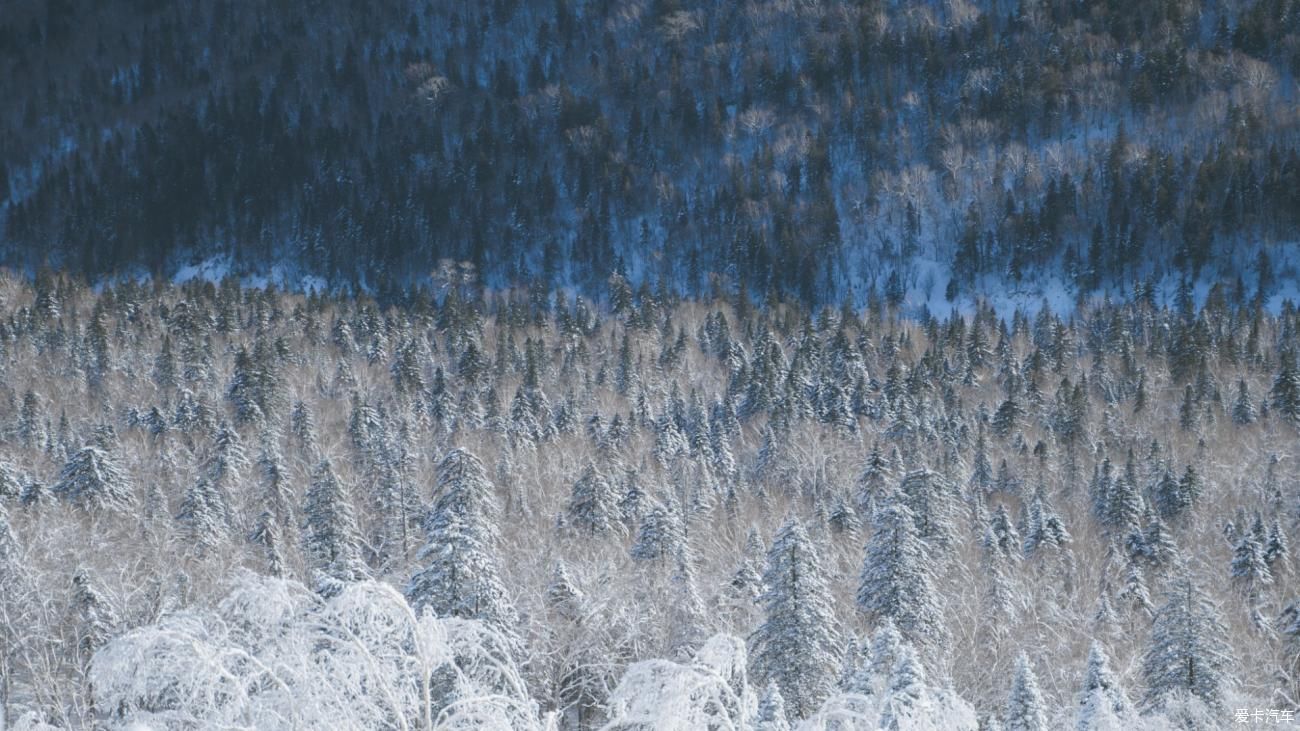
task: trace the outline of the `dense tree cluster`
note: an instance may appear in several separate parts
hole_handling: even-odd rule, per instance
[[[7,262],[35,268],[44,263],[96,275],[137,269],[169,274],[192,257],[227,255],[239,270],[265,272],[285,262],[334,282],[362,283],[379,292],[429,272],[443,259],[472,261],[493,286],[533,279],[596,291],[610,272],[684,294],[708,290],[710,278],[763,295],[772,290],[820,303],[875,293],[895,301],[912,291],[934,298],[976,291],[983,276],[1014,282],[1047,271],[1081,289],[1172,270],[1193,277],[1208,264],[1231,262],[1260,273],[1257,295],[1268,298],[1278,283],[1277,246],[1300,235],[1300,155],[1292,83],[1300,68],[1300,9],[1295,0],[1156,0],[1034,3],[660,0],[653,2],[507,0],[473,3],[320,0],[304,3],[120,0],[83,5],[64,1],[10,0],[0,26],[0,129],[0,223]],[[951,269],[936,276],[925,260]]]
[[[1202,728],[1225,722],[1233,705],[1284,706],[1300,694],[1294,565],[1300,507],[1297,428],[1288,403],[1300,317],[1289,303],[1276,316],[1218,286],[1202,301],[1161,308],[1143,289],[1127,301],[1097,301],[1063,317],[1050,311],[908,319],[886,304],[813,311],[785,301],[759,309],[745,296],[680,301],[613,288],[614,314],[564,292],[482,290],[463,283],[438,293],[417,289],[386,308],[366,297],[289,295],[235,284],[101,286],[49,274],[0,281],[0,582],[0,713],[68,728],[122,720],[307,718],[308,708],[276,705],[326,692],[355,693],[361,727],[396,713],[422,729],[464,713],[500,714],[565,729],[730,722],[770,730],[825,723],[845,728],[1132,728],[1171,721]],[[367,675],[392,664],[417,680],[390,691]],[[312,648],[331,646],[366,668],[312,664]],[[159,667],[121,665],[142,656],[178,666],[170,686]],[[244,696],[204,671],[219,657]]]

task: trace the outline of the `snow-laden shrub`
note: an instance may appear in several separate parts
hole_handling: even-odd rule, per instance
[[[473,729],[512,731],[544,728],[508,650],[509,641],[481,622],[415,614],[400,593],[388,585],[370,581],[351,584],[334,597],[324,601],[297,582],[245,574],[239,577],[229,595],[211,612],[179,612],[117,638],[98,651],[92,661],[91,680],[96,708],[122,729],[139,723],[154,729],[208,728]]]
[[[880,728],[895,731],[975,731],[979,726],[975,709],[952,690],[926,687],[918,697],[910,699],[905,703],[887,691],[879,695],[866,695],[855,693],[843,693],[828,698],[818,713],[796,727],[801,731],[875,731]]]
[[[749,689],[746,679],[747,656],[744,641],[729,635],[719,634],[707,641],[689,665],[658,659],[635,663],[628,668],[609,700],[610,721],[602,728],[606,731],[679,731],[747,729],[755,711],[756,701]]]

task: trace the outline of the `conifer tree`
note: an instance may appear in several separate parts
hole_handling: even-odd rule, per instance
[[[566,509],[570,524],[582,532],[593,535],[605,533],[619,528],[617,496],[612,485],[606,476],[596,468],[595,464],[589,463],[575,483]]]
[[[1045,704],[1034,672],[1027,656],[1021,651],[1016,662],[1016,669],[1008,699],[1003,721],[1003,728],[1007,731],[1047,731],[1047,724]]]
[[[1080,707],[1076,727],[1078,731],[1104,731],[1119,727],[1123,719],[1129,712],[1129,702],[1122,687],[1109,666],[1109,660],[1102,646],[1094,640],[1090,647],[1079,703]]]
[[[1286,349],[1281,352],[1279,371],[1275,379],[1270,392],[1272,408],[1274,412],[1294,425],[1300,425],[1300,368],[1297,364],[1297,357],[1294,350]]]
[[[650,509],[643,513],[634,544],[630,548],[630,556],[635,560],[661,562],[675,555],[684,540],[684,528],[676,512],[669,507],[656,502]]]
[[[868,542],[856,599],[858,607],[873,622],[891,619],[904,636],[922,646],[941,641],[945,633],[937,594],[933,587],[930,548],[917,536],[912,513],[896,494],[876,511],[872,535]]]
[[[1237,386],[1237,396],[1232,409],[1232,420],[1239,425],[1250,425],[1258,418],[1258,412],[1254,404],[1245,379],[1239,379]]]
[[[1007,398],[999,407],[995,413],[992,422],[993,433],[1004,439],[1011,435],[1018,427],[1020,420],[1024,413],[1023,407],[1013,398]]]
[[[1265,557],[1265,549],[1254,530],[1243,531],[1235,546],[1230,568],[1232,583],[1244,594],[1253,599],[1257,596],[1260,589],[1273,583],[1272,575]]]
[[[78,623],[77,629],[78,647],[87,658],[111,637],[118,622],[118,617],[90,575],[83,570],[79,570],[74,574],[72,604]]]
[[[416,559],[421,566],[406,584],[405,593],[408,600],[418,612],[427,606],[436,616],[480,619],[508,632],[512,631],[517,618],[501,579],[495,552],[497,511],[493,487],[481,462],[474,455],[462,449],[454,449],[439,462],[435,502],[423,524],[427,540]]]
[[[790,731],[791,727],[787,718],[785,708],[785,702],[775,682],[768,682],[759,701],[756,719],[755,731]]]
[[[927,687],[927,678],[924,667],[912,645],[904,641],[896,647],[894,653],[896,658],[888,674],[885,698],[880,716],[880,727],[889,731],[899,731],[912,726],[926,710],[922,707]]]
[[[765,619],[751,637],[751,671],[757,683],[773,682],[779,688],[791,715],[798,720],[811,715],[832,690],[838,665],[840,639],[832,609],[827,579],[816,549],[798,520],[790,517],[777,533],[768,554],[763,579],[767,589],[761,599]]]
[[[936,472],[926,469],[919,469],[906,474],[899,483],[898,492],[912,513],[918,537],[933,545],[941,547],[950,544],[956,531],[954,523],[957,512],[957,489],[948,479]]]
[[[303,529],[304,549],[315,575],[316,585],[322,593],[331,594],[339,590],[342,584],[363,579],[369,574],[360,555],[360,536],[350,497],[342,484],[335,475],[329,460],[321,460],[313,470],[303,509]]]
[[[104,450],[95,446],[85,446],[64,465],[51,491],[59,498],[91,513],[106,512],[129,513],[136,504],[132,484],[113,458]]]
[[[1226,639],[1226,630],[1219,619],[1217,610],[1187,576],[1181,576],[1172,582],[1160,607],[1155,614],[1152,632],[1143,660],[1142,667],[1147,686],[1143,704],[1148,708],[1156,709],[1173,696],[1179,694],[1192,694],[1213,709],[1221,709],[1230,680],[1229,671],[1232,661]]]
[[[206,552],[219,546],[229,533],[230,527],[227,521],[230,509],[225,503],[223,496],[206,477],[200,476],[187,490],[182,501],[181,508],[176,518],[182,525],[188,541],[201,552]]]
[[[694,556],[688,544],[683,543],[676,552],[674,557],[673,570],[668,579],[669,615],[669,630],[668,645],[671,653],[677,657],[686,658],[692,656],[707,636],[705,632],[708,621],[704,605],[698,591]]]

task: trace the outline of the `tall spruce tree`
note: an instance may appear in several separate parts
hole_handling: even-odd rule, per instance
[[[419,611],[427,607],[437,616],[483,620],[507,632],[513,632],[517,617],[501,579],[495,552],[497,511],[494,490],[484,466],[477,457],[463,449],[453,449],[438,464],[435,502],[424,522],[426,541],[416,559],[422,567],[413,574],[404,589],[408,601]]]
[[[917,536],[913,513],[895,492],[877,511],[873,524],[873,532],[868,542],[856,599],[858,607],[873,622],[891,619],[903,635],[920,646],[940,642],[945,635],[938,595],[933,586],[933,574],[929,547]]]
[[[1221,709],[1230,681],[1229,673],[1232,662],[1225,629],[1214,606],[1188,576],[1180,576],[1170,584],[1162,604],[1156,612],[1149,644],[1143,657],[1142,668],[1147,687],[1143,702],[1148,708],[1157,709],[1176,694],[1189,694],[1198,698],[1213,709]]]
[[[136,503],[132,484],[113,458],[104,450],[95,446],[85,446],[64,465],[51,491],[59,498],[91,513],[105,512],[126,514],[130,512]]]
[[[317,588],[325,594],[332,594],[340,590],[343,583],[362,580],[369,574],[361,558],[360,535],[350,496],[335,474],[329,460],[321,460],[313,470],[303,509],[303,531],[304,549],[313,570]]]
[[[1101,644],[1094,640],[1090,647],[1084,679],[1079,701],[1080,708],[1076,726],[1077,731],[1105,731],[1121,727],[1122,721],[1130,711],[1129,700],[1109,666],[1109,660]]]
[[[1007,703],[1003,721],[1003,726],[1006,731],[1044,731],[1048,728],[1047,721],[1046,706],[1031,664],[1027,656],[1022,651],[1017,658],[1016,669]]]
[[[764,620],[751,637],[751,671],[757,683],[775,682],[792,718],[801,719],[812,714],[833,689],[839,661],[840,641],[826,575],[817,550],[799,520],[790,517],[777,533],[768,552],[763,579],[767,589],[760,600],[764,611]]]

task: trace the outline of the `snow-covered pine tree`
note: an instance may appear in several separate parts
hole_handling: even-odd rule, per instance
[[[868,542],[856,599],[857,605],[873,623],[890,618],[905,637],[915,643],[926,646],[942,640],[945,634],[938,595],[933,587],[930,547],[916,535],[913,513],[895,492],[878,506],[873,524],[873,532]]]
[[[183,532],[189,544],[201,554],[219,546],[228,537],[231,527],[227,521],[230,510],[222,495],[205,476],[200,475],[185,492],[180,510],[176,517],[183,527]]]
[[[897,491],[912,513],[918,537],[936,547],[946,546],[952,541],[956,530],[955,521],[958,510],[958,491],[956,486],[940,473],[927,469],[918,469],[910,472],[901,479]]]
[[[1272,575],[1265,557],[1265,547],[1261,543],[1257,534],[1250,529],[1242,532],[1235,546],[1230,568],[1230,572],[1233,585],[1245,595],[1253,599],[1257,596],[1260,589],[1273,583]]]
[[[227,399],[234,405],[237,423],[245,424],[253,420],[255,415],[259,420],[264,413],[259,403],[260,398],[257,392],[259,377],[251,356],[245,347],[241,347],[236,354],[232,377],[227,389]]]
[[[315,452],[316,446],[316,428],[313,416],[310,409],[302,400],[295,402],[290,415],[290,431],[299,447],[309,455]]]
[[[287,547],[298,544],[297,522],[291,507],[292,500],[286,478],[286,472],[279,446],[278,436],[271,430],[262,435],[262,449],[258,462],[263,491],[260,497],[261,510],[249,535],[251,541],[261,546],[265,552],[273,576],[282,577],[287,570]]]
[[[1292,598],[1283,609],[1278,618],[1277,627],[1282,647],[1285,654],[1280,671],[1292,679],[1289,693],[1300,693],[1300,598]]]
[[[79,570],[73,575],[72,607],[77,621],[76,630],[78,647],[87,659],[112,636],[118,623],[118,618],[111,605],[107,602],[93,578],[84,570]]]
[[[866,460],[858,480],[854,497],[858,513],[868,520],[874,511],[877,496],[884,492],[891,476],[890,465],[881,452],[879,444],[875,442]]]
[[[303,509],[303,532],[304,550],[314,574],[317,588],[326,594],[336,593],[344,583],[362,580],[368,576],[368,571],[361,558],[360,549],[360,534],[348,492],[335,474],[329,460],[321,460],[313,470]]]
[[[1225,629],[1214,606],[1188,576],[1179,576],[1170,584],[1162,604],[1156,612],[1151,637],[1143,658],[1143,672],[1147,685],[1143,704],[1149,709],[1157,709],[1174,696],[1182,694],[1192,694],[1213,709],[1221,709],[1231,678],[1229,672],[1232,662]]]
[[[1109,659],[1099,642],[1094,640],[1090,647],[1079,703],[1079,713],[1076,726],[1077,731],[1108,731],[1122,727],[1122,721],[1130,711],[1130,704],[1123,689],[1109,666]]]
[[[785,710],[785,703],[780,690],[774,682],[769,682],[760,697],[756,716],[755,731],[790,731],[791,727],[787,718]]]
[[[426,542],[416,558],[421,566],[406,584],[405,595],[417,612],[427,607],[437,616],[483,620],[506,632],[512,632],[517,618],[501,578],[495,553],[497,511],[493,487],[481,460],[464,449],[454,449],[439,462],[435,502],[424,522]]]
[[[816,549],[800,522],[792,517],[787,520],[772,540],[763,577],[767,589],[760,600],[764,610],[764,620],[750,638],[752,675],[757,683],[773,682],[780,690],[792,718],[801,719],[812,714],[833,689],[839,660],[840,642],[825,573]]]
[[[972,475],[969,484],[973,489],[983,492],[988,492],[992,489],[994,476],[992,466],[988,456],[985,438],[982,425],[977,436],[974,451]]]
[[[1286,532],[1283,528],[1280,519],[1275,516],[1269,529],[1267,540],[1264,545],[1264,558],[1273,577],[1277,579],[1288,574],[1291,566],[1289,546]]]
[[[1009,396],[999,407],[995,413],[991,424],[993,432],[999,437],[1004,439],[1011,435],[1018,427],[1025,410],[1015,398]]]
[[[1186,494],[1178,480],[1170,470],[1166,468],[1154,488],[1152,501],[1159,514],[1166,519],[1173,520],[1179,517],[1191,504],[1190,496]]]
[[[1248,425],[1254,423],[1258,417],[1258,411],[1255,406],[1247,384],[1244,379],[1239,379],[1237,386],[1237,395],[1232,408],[1232,420],[1239,425]]]
[[[900,731],[914,727],[928,711],[923,707],[928,681],[924,666],[912,645],[904,640],[895,650],[896,658],[888,674],[885,697],[880,715],[880,728],[889,731]]]
[[[592,535],[603,534],[621,527],[619,520],[618,498],[610,481],[594,464],[589,462],[574,485],[566,509],[569,524],[581,532]]]
[[[1107,491],[1105,508],[1102,523],[1110,536],[1125,537],[1137,526],[1144,507],[1144,502],[1134,482],[1125,475],[1120,475]]]
[[[132,484],[113,458],[104,450],[95,446],[85,446],[64,465],[51,491],[61,499],[89,512],[111,512],[127,514],[134,508],[135,500]]]
[[[668,647],[672,655],[681,658],[687,658],[693,655],[707,636],[706,632],[708,620],[703,602],[697,589],[695,558],[687,543],[682,543],[674,555],[674,569],[668,579],[669,610]]]
[[[1295,351],[1291,349],[1283,349],[1280,353],[1280,366],[1270,392],[1272,409],[1277,414],[1294,425],[1300,425],[1300,369]]]
[[[1044,731],[1048,728],[1045,702],[1039,689],[1037,679],[1027,655],[1021,651],[1016,661],[1016,668],[1003,719],[1003,728],[1007,731]]]
[[[684,540],[684,528],[676,511],[656,501],[643,513],[635,540],[629,551],[632,558],[641,561],[661,562],[675,555]]]

